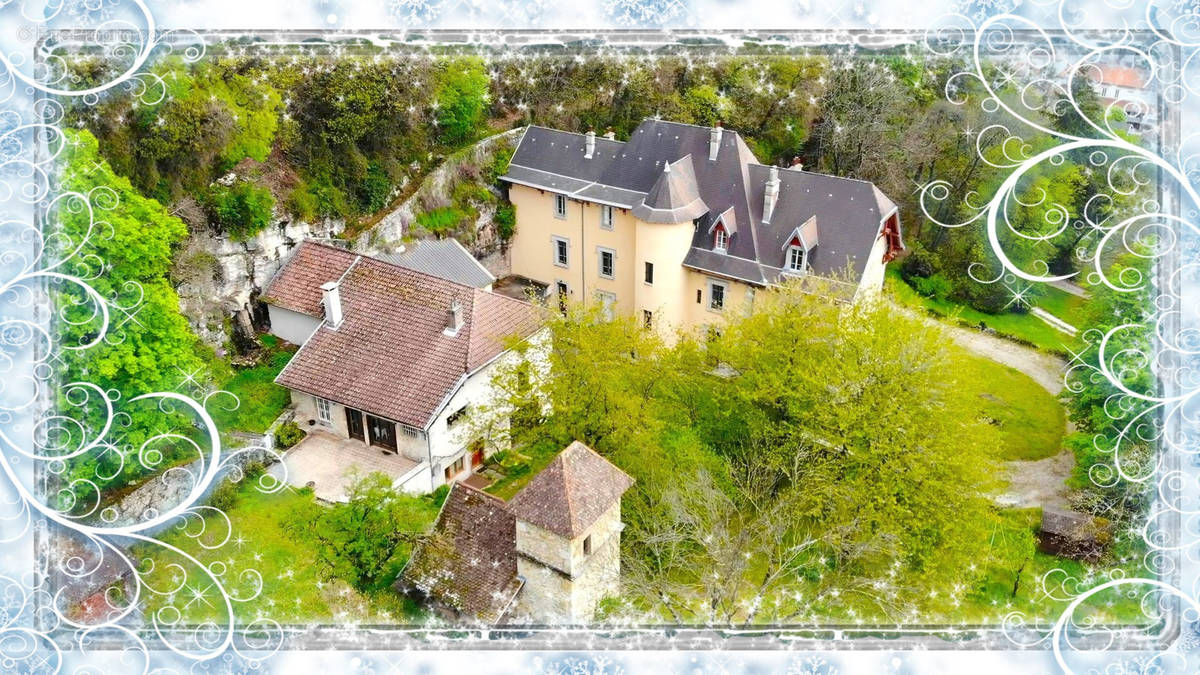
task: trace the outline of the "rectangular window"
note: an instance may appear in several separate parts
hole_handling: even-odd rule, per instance
[[[702,293],[703,293],[702,289],[697,289],[696,292],[696,300],[697,304],[701,304],[702,302]]]
[[[789,270],[799,272],[804,271],[804,252],[802,248],[798,246],[793,246],[789,248],[788,259],[788,266]]]
[[[653,313],[649,310],[643,310],[643,317],[644,327],[648,328],[652,327],[653,321]]]
[[[610,279],[614,279],[615,259],[615,251],[610,249],[598,248],[599,258],[599,275],[604,278]]]
[[[583,551],[584,555],[590,555],[592,552],[592,545],[591,536],[589,535],[583,540]]]
[[[714,249],[718,252],[723,253],[727,251],[728,243],[728,235],[723,227],[718,227],[715,236]]]
[[[605,205],[600,205],[600,225],[603,230],[614,230],[613,207]]]
[[[561,267],[568,267],[569,240],[559,237],[552,237],[553,246],[554,264]]]
[[[565,195],[557,194],[555,196],[555,217],[562,219],[566,217],[567,211],[567,199]]]
[[[614,308],[616,301],[616,295],[611,293],[603,292],[599,292],[597,295],[602,305],[602,311],[604,319],[610,321],[615,317]]]
[[[445,479],[448,481],[463,471],[465,467],[465,456],[458,459],[445,467],[444,472]]]
[[[654,264],[648,261],[644,263],[645,270],[644,271],[644,282],[648,285],[653,285],[654,281]]]
[[[721,282],[713,281],[709,281],[709,310],[719,311],[723,310],[725,304],[727,285]]]
[[[330,425],[332,420],[332,406],[330,401],[326,399],[317,397],[316,400],[317,415],[319,423],[326,425]]]
[[[468,412],[469,406],[465,405],[453,413],[447,418],[447,427],[452,428],[462,421]]]
[[[748,316],[753,313],[753,309],[755,297],[756,292],[754,288],[748,288],[745,295],[746,301],[746,315]]]

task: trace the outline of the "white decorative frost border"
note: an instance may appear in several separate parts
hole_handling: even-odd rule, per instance
[[[71,661],[60,649],[119,648],[137,656],[124,667],[149,672],[168,662],[178,668],[259,668],[281,647],[402,649],[456,646],[531,649],[579,648],[808,649],[825,648],[892,649],[901,637],[907,648],[1050,648],[1059,668],[1070,673],[1078,648],[1148,649],[1141,666],[1188,673],[1198,666],[1185,650],[1159,651],[1200,617],[1195,587],[1189,587],[1197,565],[1197,475],[1189,460],[1196,455],[1199,333],[1188,321],[1197,273],[1198,157],[1193,137],[1176,138],[1170,153],[1156,153],[1124,141],[1102,120],[1091,120],[1094,134],[1078,138],[1039,126],[1030,113],[1047,103],[1039,100],[1021,111],[994,94],[982,104],[1009,114],[1014,149],[999,166],[1010,173],[1000,190],[980,203],[973,219],[943,226],[987,227],[994,253],[1006,266],[1000,276],[976,277],[989,283],[1043,283],[1054,279],[1047,267],[1018,268],[1000,244],[1020,176],[1072,149],[1090,150],[1096,166],[1135,174],[1153,168],[1162,182],[1161,198],[1120,223],[1086,223],[1102,232],[1102,247],[1129,247],[1152,233],[1167,244],[1157,249],[1154,279],[1108,278],[1098,262],[1088,281],[1121,290],[1154,285],[1156,352],[1144,355],[1161,379],[1155,395],[1125,389],[1121,395],[1147,404],[1147,413],[1127,422],[1129,432],[1159,442],[1164,460],[1152,473],[1126,474],[1116,450],[1113,471],[1127,480],[1157,482],[1159,501],[1143,535],[1152,550],[1145,562],[1146,578],[1116,578],[1076,594],[1060,581],[1072,601],[1049,635],[1025,630],[1019,616],[1000,629],[943,626],[894,630],[867,627],[736,631],[628,627],[609,631],[568,630],[467,632],[381,627],[288,627],[266,619],[246,631],[233,629],[232,603],[247,599],[225,590],[224,570],[207,568],[174,547],[219,589],[230,620],[223,626],[182,627],[173,616],[146,617],[148,629],[130,620],[136,601],[98,626],[75,625],[62,613],[45,573],[84,578],[101,567],[95,557],[44,557],[42,573],[0,577],[0,670],[61,670]],[[98,0],[48,5],[0,0],[0,26],[15,26],[18,48],[0,47],[0,321],[0,468],[8,497],[0,506],[0,536],[14,545],[51,541],[66,530],[83,539],[102,562],[107,555],[134,569],[114,541],[167,546],[153,536],[166,523],[216,510],[196,501],[230,461],[202,401],[177,392],[149,393],[127,402],[86,382],[53,382],[57,350],[85,349],[110,335],[137,306],[100,296],[89,284],[104,262],[74,258],[84,241],[64,241],[52,232],[57,209],[84,210],[96,226],[86,236],[104,236],[102,212],[109,194],[62,194],[53,182],[53,164],[61,148],[61,108],[48,96],[74,96],[89,104],[105,91],[120,86],[152,101],[162,87],[143,69],[156,52],[173,49],[192,62],[204,57],[205,33],[162,31],[143,0]],[[870,30],[756,32],[756,36],[796,44],[850,43],[866,47],[913,41],[934,52],[969,55],[976,69],[959,77],[976,79],[990,94],[995,83],[982,66],[988,57],[1006,53],[1025,63],[1020,75],[1061,90],[1057,105],[1075,105],[1068,78],[1082,76],[1089,60],[1112,51],[1132,52],[1145,61],[1160,87],[1164,136],[1178,132],[1171,122],[1200,83],[1192,69],[1200,38],[1197,17],[1174,5],[1148,7],[1136,31],[1084,31],[1071,4],[1057,3],[1058,24],[1045,28],[1023,16],[995,15],[975,2],[925,32]],[[194,447],[198,460],[190,497],[174,508],[132,526],[96,526],[46,506],[35,492],[37,474],[60,472],[62,458],[106,450],[122,404],[154,399],[164,409],[189,412],[212,440],[208,447]],[[124,59],[129,66],[117,79],[91,89],[74,91],[53,63],[35,62],[30,55],[43,30],[81,23],[93,27],[74,36]],[[1072,611],[1089,596],[1114,586],[1176,598],[1175,622],[1161,635],[1075,624]],[[99,329],[92,344],[55,345],[48,326],[55,316],[46,289],[59,284],[73,284],[89,297]],[[687,2],[607,2],[615,22],[655,24],[687,14]],[[71,407],[100,406],[109,422],[100,429],[86,429],[49,404],[62,393]],[[743,31],[613,33],[613,41],[652,43],[698,33],[735,41]],[[1037,76],[1065,41],[1088,54],[1076,62],[1062,88],[1061,72]],[[394,2],[399,20],[415,23],[437,18],[447,2]],[[1034,155],[1021,150],[1023,133],[1052,134],[1058,146]],[[949,197],[948,186],[936,182],[920,186],[923,206]],[[149,588],[134,571],[137,594],[178,592],[187,584],[171,589]],[[50,427],[72,440],[69,447],[45,445]],[[496,32],[457,33],[469,40],[512,40]],[[24,569],[12,558],[34,553],[16,548],[0,569]],[[1097,336],[1105,365],[1119,355],[1103,354],[1111,335]],[[1098,374],[1120,384],[1103,364]],[[138,458],[153,463],[152,452]]]

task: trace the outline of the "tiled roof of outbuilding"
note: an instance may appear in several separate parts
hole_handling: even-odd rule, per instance
[[[582,533],[612,506],[634,482],[627,474],[578,440],[570,444],[508,502],[509,509],[518,519],[571,539]]]

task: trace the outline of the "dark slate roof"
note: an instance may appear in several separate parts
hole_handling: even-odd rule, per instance
[[[566,448],[508,502],[509,509],[519,519],[573,540],[589,527],[614,504],[633,483],[633,479],[584,444],[575,441]]]
[[[456,240],[451,238],[437,240],[431,239],[414,241],[404,252],[377,256],[381,259],[397,265],[443,279],[478,288],[488,287],[496,281],[495,277]]]
[[[766,284],[778,281],[784,261],[783,239],[810,218],[816,216],[820,242],[809,257],[813,272],[824,277],[849,270],[859,276],[884,219],[895,206],[872,183],[795,170],[780,170],[781,191],[769,223],[762,223],[764,189],[769,167],[761,165],[738,133],[724,128],[716,161],[708,160],[711,128],[658,120],[644,120],[625,143],[598,139],[594,158],[584,159],[585,135],[531,126],[525,132],[504,180],[564,194],[577,199],[611,204],[658,215],[654,204],[677,204],[693,182],[706,211],[695,216],[698,226],[685,264],[702,271]],[[712,252],[714,239],[708,227],[722,213],[733,226],[726,255]],[[672,177],[688,156],[692,175],[664,184],[663,164],[670,164]],[[683,223],[690,211],[673,206],[674,213]]]
[[[634,207],[632,211],[635,216],[643,221],[651,223],[679,223],[696,219],[708,212],[708,207],[700,196],[692,161],[690,155],[672,163],[664,162],[661,174],[642,202]]]
[[[540,326],[538,310],[530,303],[438,278],[369,257],[357,256],[341,277],[340,292],[344,319],[336,329],[324,322],[305,343],[275,380],[283,386],[318,396],[406,425],[423,429],[464,377],[506,351],[509,336],[528,337]],[[292,285],[322,284],[332,280],[319,271],[333,248],[306,240],[270,285],[282,297],[304,294]],[[450,307],[455,300],[462,306],[464,324],[455,335],[445,334]],[[310,265],[319,267],[318,271],[303,269]]]
[[[437,601],[488,624],[497,622],[521,587],[517,577],[516,529],[515,518],[502,500],[458,482],[451,487],[434,527],[432,536],[415,551],[404,572],[404,579]]]

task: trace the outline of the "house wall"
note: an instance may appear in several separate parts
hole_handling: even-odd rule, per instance
[[[718,326],[728,318],[735,318],[743,316],[749,312],[752,304],[751,297],[764,289],[757,289],[746,283],[706,274],[686,268],[684,300],[680,305],[684,318],[684,324],[699,329],[709,326]],[[727,288],[724,308],[718,311],[710,309],[710,280],[726,284]],[[700,302],[696,302],[699,291]]]
[[[863,299],[876,296],[881,292],[884,283],[886,266],[884,259],[888,249],[887,237],[882,234],[882,224],[881,231],[872,248],[856,293],[856,299]]]
[[[268,313],[270,324],[270,333],[292,344],[303,345],[312,334],[321,324],[322,320],[302,313],[268,304]]]
[[[591,621],[600,599],[619,593],[620,561],[620,504],[618,500],[584,532],[570,540],[524,521],[517,520],[516,546],[518,553],[518,573],[527,580],[519,598],[518,612],[536,621],[565,620],[575,622]],[[583,551],[584,540],[590,536],[592,541],[592,553],[586,556]]]

